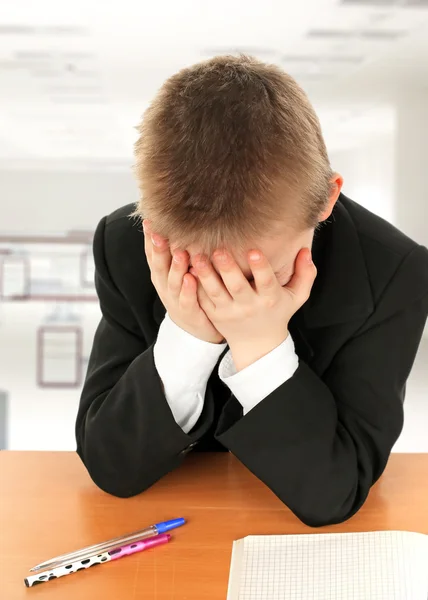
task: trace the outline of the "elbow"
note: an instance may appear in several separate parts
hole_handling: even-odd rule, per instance
[[[97,478],[92,475],[90,476],[99,489],[112,496],[120,498],[130,498],[139,495],[145,491],[151,486],[143,487],[136,487],[129,485],[125,482],[121,481],[122,482],[108,480],[104,480],[102,477]]]
[[[121,456],[119,460],[117,455],[108,455],[104,452],[99,453],[99,448],[89,448],[82,444],[77,444],[77,453],[84,465],[90,477],[97,487],[106,493],[113,496],[123,498],[128,498],[139,495],[150,488],[165,474],[172,469],[172,465],[168,464],[162,468],[158,465],[150,464],[147,460],[137,463],[133,461],[131,456]]]
[[[300,510],[295,510],[291,509],[294,514],[298,517],[301,522],[310,527],[316,528],[339,524],[345,522],[355,514],[358,510],[357,507],[354,511],[348,512],[333,509],[329,511],[322,512],[314,509],[312,512],[303,512]]]
[[[313,490],[306,489],[304,496],[294,499],[292,503],[285,501],[285,498],[279,497],[290,509],[301,522],[310,527],[316,528],[339,524],[348,520],[357,513],[364,503],[368,495],[369,487],[363,486],[357,482],[349,488],[340,487],[333,490],[332,485],[326,486],[323,489]]]
[[[347,502],[337,505],[321,504],[314,498],[314,502],[302,508],[302,506],[290,508],[294,514],[298,517],[301,522],[310,527],[315,528],[339,524],[345,522],[358,512],[364,501],[356,502],[350,506]]]
[[[139,495],[151,487],[157,479],[150,478],[144,472],[139,476],[137,481],[134,474],[128,472],[124,469],[118,470],[99,463],[99,461],[93,461],[83,452],[81,447],[77,447],[77,452],[94,484],[104,492],[110,495],[121,498],[128,498]]]
[[[103,491],[108,494],[116,497],[127,498],[138,495],[151,485],[146,485],[140,480],[144,479],[144,472],[138,479],[138,484],[135,472],[135,464],[130,457],[119,457],[117,453],[112,453],[108,451],[106,446],[98,436],[95,442],[94,436],[88,435],[86,419],[77,422],[75,431],[77,446],[76,451],[87,471],[91,479],[96,486]]]
[[[121,498],[128,498],[139,495],[151,487],[154,482],[145,481],[144,474],[137,483],[132,475],[122,472],[113,472],[112,470],[101,467],[97,464],[92,465],[90,460],[85,460],[79,450],[77,452],[82,460],[91,479],[98,488],[109,495]]]

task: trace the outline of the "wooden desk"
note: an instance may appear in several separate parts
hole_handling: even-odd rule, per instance
[[[232,541],[250,534],[269,534],[335,532],[395,529],[410,530],[428,533],[428,454],[393,454],[383,476],[373,488],[365,505],[353,518],[340,525],[313,529],[304,525],[260,482],[230,454],[190,454],[183,467],[169,475],[145,493],[129,499],[115,498],[101,491],[93,484],[78,457],[73,453],[27,452],[0,452],[0,597],[5,600],[40,599],[69,600],[135,600],[224,600],[226,596]],[[187,525],[173,532],[173,540],[168,545],[27,589],[22,581],[31,566],[54,556],[133,531],[159,521],[182,516],[189,520]]]

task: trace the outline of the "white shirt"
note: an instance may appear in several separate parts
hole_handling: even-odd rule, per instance
[[[167,314],[160,326],[158,335],[154,348],[154,360],[156,368],[164,387],[165,396],[177,424],[187,433],[194,427],[202,412],[207,382],[220,356],[228,343],[217,344],[200,340],[177,326]],[[272,392],[291,377],[299,366],[291,333],[285,341],[266,355],[237,373],[230,350],[226,353],[219,365],[218,376],[225,383],[242,406],[245,415]]]

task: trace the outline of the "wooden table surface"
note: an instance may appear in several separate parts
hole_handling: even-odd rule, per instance
[[[352,518],[340,525],[318,528],[305,526],[255,477],[231,454],[190,454],[184,465],[141,495],[127,499],[115,498],[99,490],[92,482],[76,454],[65,452],[4,452],[0,453],[0,596],[2,600],[42,599],[69,600],[135,600],[206,600],[226,598],[232,541],[253,534],[271,534],[341,532],[398,529],[428,533],[428,454],[393,454],[384,474],[373,488],[363,508]],[[27,589],[22,581],[30,567],[51,557],[143,528],[153,523],[177,517],[185,517],[189,523],[173,532],[173,540],[167,545]]]

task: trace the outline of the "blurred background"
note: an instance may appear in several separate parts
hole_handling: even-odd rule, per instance
[[[147,2],[113,1],[16,0],[0,4],[0,449],[75,450],[74,423],[91,344],[100,315],[93,283],[92,235],[99,220],[117,207],[138,200],[137,188],[132,175],[134,127],[162,81],[182,67],[219,54],[244,52],[278,64],[295,77],[307,92],[320,117],[333,168],[345,176],[344,193],[392,223],[421,244],[428,246],[426,159],[428,132],[428,0],[221,0],[211,3],[192,0]],[[405,429],[393,450],[404,452],[428,452],[428,329],[407,388]]]

